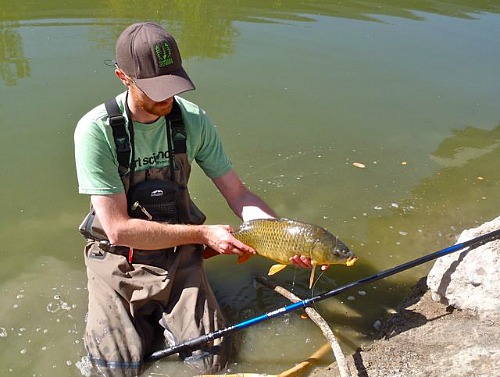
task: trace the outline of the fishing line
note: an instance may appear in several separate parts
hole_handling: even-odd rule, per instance
[[[293,292],[295,287],[295,283],[297,275],[298,267],[295,267],[294,270],[293,278],[292,282],[291,291]]]
[[[500,229],[499,229],[483,235],[424,256],[358,280],[343,286],[307,299],[279,308],[275,310],[241,322],[231,326],[191,339],[187,340],[182,343],[154,352],[144,360],[147,362],[152,362],[187,349],[196,349],[201,345],[229,334],[244,329],[268,319],[276,317],[297,309],[308,307],[314,302],[323,300],[339,294],[352,288],[379,280],[401,272],[435,259],[463,249],[469,250],[491,241],[500,237]]]
[[[311,297],[314,297],[314,290],[316,286],[319,282],[320,278],[324,275],[325,271],[323,270],[319,270],[321,271],[319,275],[315,281],[312,287],[311,288]],[[318,311],[317,308],[315,301],[313,304],[315,310]]]

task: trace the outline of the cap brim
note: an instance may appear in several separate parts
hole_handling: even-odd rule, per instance
[[[183,68],[180,69],[170,74],[151,78],[139,79],[134,79],[137,86],[152,100],[156,102],[161,102],[178,94],[195,89],[196,88]]]

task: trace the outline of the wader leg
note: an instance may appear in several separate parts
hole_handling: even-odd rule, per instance
[[[104,376],[134,376],[139,374],[142,360],[142,342],[134,326],[128,308],[129,306],[125,298],[116,291],[107,279],[111,279],[111,272],[108,276],[106,270],[111,270],[113,266],[109,259],[125,258],[107,253],[102,254],[98,248],[87,244],[86,251],[86,258],[88,281],[89,302],[85,335],[84,339],[86,347],[95,368]]]
[[[152,352],[158,338],[164,335],[167,341],[174,342],[190,339],[223,328],[226,323],[203,270],[201,252],[191,245],[179,247],[175,253],[171,251],[155,251],[138,258],[137,263],[129,264],[126,257],[102,251],[96,243],[89,243],[85,249],[85,262],[87,267],[89,303],[86,330],[84,339],[87,350],[96,368],[105,376],[133,376],[139,374],[144,357]],[[181,355],[188,365],[204,373],[211,373],[220,370],[226,365],[229,350],[224,339],[218,339],[200,351]],[[140,264],[141,260],[148,264]]]
[[[226,321],[209,284],[202,265],[201,251],[193,245],[180,246],[175,254],[175,275],[172,279],[170,299],[165,308],[165,312],[160,322],[165,329],[164,334],[167,341],[170,346],[217,330],[226,326]],[[221,338],[207,344],[200,349],[193,352],[188,350],[180,355],[189,366],[195,369],[199,373],[205,374],[219,371],[226,366],[229,352],[228,339]]]

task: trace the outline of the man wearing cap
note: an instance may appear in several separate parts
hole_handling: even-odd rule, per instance
[[[232,167],[213,125],[203,110],[177,95],[196,88],[183,68],[180,54],[175,39],[156,23],[138,23],[127,27],[117,39],[115,73],[128,90],[115,98],[120,118],[125,119],[122,132],[118,138],[106,103],[98,106],[82,117],[75,131],[75,159],[80,193],[91,195],[91,211],[80,228],[87,240],[84,255],[87,269],[89,301],[85,338],[85,344],[93,364],[104,373],[132,375],[139,373],[144,358],[158,347],[162,348],[215,331],[227,325],[204,273],[200,245],[206,245],[221,254],[256,253],[253,249],[234,238],[229,225],[203,225],[205,217],[192,202],[187,187],[191,165],[194,160],[214,183],[236,215],[245,220],[276,216],[272,209],[245,187]],[[227,339],[220,338],[192,352],[183,352],[180,356],[201,373],[212,373],[224,368],[228,357]],[[311,267],[310,261],[296,256],[291,261],[299,267]],[[178,109],[182,125],[175,134],[174,109]],[[131,145],[125,163],[118,161],[123,154],[122,145]],[[150,206],[144,204],[154,196],[156,201]],[[158,334],[164,342],[158,344]]]

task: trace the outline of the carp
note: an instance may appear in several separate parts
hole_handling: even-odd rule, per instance
[[[282,270],[291,263],[289,259],[297,254],[307,256],[311,261],[312,267],[309,286],[311,289],[314,279],[315,267],[319,265],[344,264],[351,267],[358,259],[341,240],[322,227],[312,224],[292,220],[284,218],[278,219],[257,219],[244,222],[238,230],[234,232],[234,237],[255,249],[257,254],[279,263],[271,267],[268,274],[272,275]],[[243,263],[251,256],[246,254],[238,257],[238,262]]]

